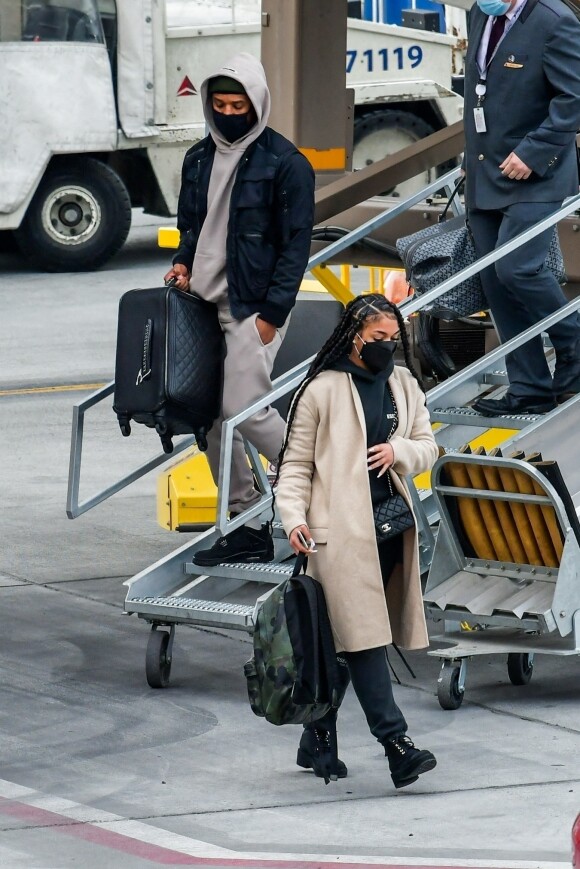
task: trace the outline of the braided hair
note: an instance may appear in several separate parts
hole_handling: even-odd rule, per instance
[[[309,367],[306,377],[294,394],[289,413],[284,441],[278,459],[276,475],[272,485],[272,490],[277,485],[280,471],[287,446],[298,403],[305,390],[315,377],[323,371],[328,369],[342,357],[348,355],[355,335],[366,322],[385,315],[393,317],[397,320],[401,338],[406,366],[417,381],[422,391],[425,391],[422,382],[412,362],[410,344],[404,320],[397,306],[381,294],[373,293],[355,297],[347,305],[334,331],[318,353]]]

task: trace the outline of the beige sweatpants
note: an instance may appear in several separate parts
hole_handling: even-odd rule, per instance
[[[216,486],[219,472],[221,433],[223,420],[239,412],[271,390],[271,374],[274,362],[287,328],[289,320],[277,332],[271,343],[263,345],[257,328],[255,315],[240,321],[233,318],[228,304],[226,300],[218,302],[218,314],[226,345],[222,407],[221,415],[214,423],[208,435],[208,449],[206,453]],[[252,473],[243,444],[243,437],[254,445],[271,463],[277,460],[283,441],[285,422],[275,408],[267,407],[240,425],[234,433],[229,510],[239,512],[248,509],[261,498],[254,486]]]

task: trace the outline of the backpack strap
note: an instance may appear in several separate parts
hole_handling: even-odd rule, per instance
[[[308,558],[305,554],[301,553],[297,557],[292,576],[293,580],[298,582],[304,590],[315,619],[314,627],[319,641],[323,656],[330,694],[329,700],[334,708],[338,708],[340,700],[341,684],[333,636],[327,609],[323,588],[319,582],[305,575],[306,583],[299,574],[302,569],[306,570]],[[314,647],[318,649],[318,642],[316,642]]]
[[[313,655],[313,665],[315,674],[320,673],[320,654],[319,623],[319,607],[318,600],[312,579],[304,574],[300,575],[301,570],[306,569],[308,557],[302,553],[297,556],[292,575],[291,582],[301,587],[302,590],[306,597],[311,617],[311,628],[312,632],[310,638]]]
[[[319,648],[322,654],[330,702],[333,709],[337,710],[340,702],[341,684],[336,656],[336,651],[323,589],[319,582],[306,575],[300,576],[301,569],[306,570],[308,557],[302,553],[297,556],[292,579],[300,585],[307,597],[313,618],[314,643],[316,672],[319,673]],[[328,775],[325,779],[326,785],[330,779],[336,781],[338,777],[338,753],[336,723],[336,716],[334,714],[331,726],[329,726],[330,756]]]

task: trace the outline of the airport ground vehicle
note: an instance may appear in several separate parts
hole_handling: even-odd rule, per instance
[[[219,4],[185,3],[173,0],[0,0],[0,80],[11,82],[0,98],[0,114],[6,134],[0,138],[0,231],[13,230],[24,254],[46,270],[71,271],[98,268],[120,249],[128,235],[132,207],[142,207],[146,212],[168,217],[175,214],[184,151],[205,133],[198,84],[223,59],[241,50],[259,54],[261,26],[258,13],[249,21],[233,17],[235,4],[226,23],[214,14]],[[460,119],[463,99],[451,89],[456,37],[349,18],[346,64],[346,84],[355,91],[354,165],[357,169]],[[417,180],[419,185],[430,180],[429,170]],[[396,191],[406,196],[409,182]]]

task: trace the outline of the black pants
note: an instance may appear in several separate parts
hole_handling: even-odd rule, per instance
[[[339,670],[345,691],[351,681],[371,732],[379,742],[383,743],[388,739],[407,732],[407,723],[394,699],[389,665],[385,646],[354,652],[343,652],[338,655]],[[397,537],[392,543],[379,545],[379,557],[384,584],[387,584],[394,567],[401,559],[402,551],[402,537]],[[306,727],[328,729],[336,713],[332,712]]]
[[[550,228],[480,273],[483,288],[503,343],[565,305],[567,298],[551,272],[544,265],[553,232]],[[469,225],[472,231],[477,255],[481,257],[528,229],[560,207],[561,202],[541,203],[518,202],[499,210],[484,211],[473,209],[468,210]],[[541,337],[537,336],[506,357],[510,393],[518,397],[552,398],[552,380],[546,360]],[[550,328],[548,332],[557,354],[573,349],[580,338],[580,315],[575,313]]]

